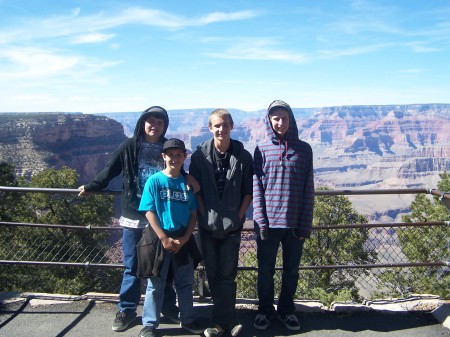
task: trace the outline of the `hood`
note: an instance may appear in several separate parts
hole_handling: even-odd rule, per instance
[[[291,108],[286,102],[279,100],[274,100],[269,106],[264,120],[266,128],[266,137],[271,140],[275,143],[279,143],[279,140],[275,132],[272,128],[269,116],[270,111],[275,108],[283,108],[289,112],[289,126],[288,130],[285,135],[284,140],[288,142],[298,140],[298,130],[295,118]]]
[[[136,124],[133,137],[137,139],[144,134],[144,124],[145,120],[149,115],[153,115],[158,118],[162,118],[164,120],[164,124],[165,124],[163,132],[160,138],[160,142],[161,141],[165,139],[165,135],[169,125],[169,119],[167,111],[163,108],[159,106],[153,106],[143,111]]]

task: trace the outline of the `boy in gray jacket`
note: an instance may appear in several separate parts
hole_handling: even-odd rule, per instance
[[[233,120],[231,115],[226,109],[216,109],[210,114],[208,125],[214,138],[199,145],[191,158],[189,173],[200,183],[200,191],[198,195],[198,203],[199,209],[198,220],[202,253],[213,301],[212,324],[204,333],[206,337],[213,337],[220,336],[227,332],[232,336],[237,336],[242,329],[242,325],[238,322],[235,311],[236,295],[236,279],[242,228],[245,218],[245,213],[252,200],[252,155],[245,150],[242,143],[230,138],[230,133],[233,128]]]

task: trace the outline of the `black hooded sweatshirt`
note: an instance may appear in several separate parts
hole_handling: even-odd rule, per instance
[[[122,198],[122,216],[132,220],[136,220],[147,221],[143,213],[138,212],[141,196],[138,177],[138,162],[140,147],[140,139],[144,137],[144,129],[145,119],[150,115],[164,119],[164,130],[158,142],[163,143],[167,140],[165,136],[169,123],[167,111],[161,107],[157,106],[152,106],[143,112],[137,121],[133,137],[128,139],[121,143],[117,149],[113,152],[104,169],[88,184],[83,186],[86,192],[100,191],[106,187],[112,179],[122,173],[123,175]]]

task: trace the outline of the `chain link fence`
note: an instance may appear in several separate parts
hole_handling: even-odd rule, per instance
[[[351,224],[331,226],[327,225],[314,226],[312,235],[305,244],[300,271],[298,298],[324,300],[329,295],[331,300],[347,300],[360,301],[380,296],[399,297],[429,290],[442,297],[447,297],[449,274],[450,246],[450,231],[448,222],[424,222],[420,223]],[[67,292],[71,291],[71,281],[77,280],[82,286],[78,288],[78,292],[118,293],[122,271],[121,227],[116,224],[106,227],[87,227],[63,225],[17,223],[0,221],[0,236],[5,244],[0,245],[0,263],[4,273],[16,273],[22,277],[29,277],[29,291],[33,291],[37,282],[44,283],[46,279],[60,279],[62,290],[67,283]],[[247,221],[242,232],[238,276],[238,298],[257,298],[257,256],[256,235],[253,230],[251,221]],[[207,281],[201,264],[196,271],[197,295],[208,296]],[[282,266],[280,253],[276,266],[275,285],[280,286]],[[323,195],[352,193],[348,191],[322,191]],[[33,277],[39,271],[40,277]],[[40,284],[39,289],[45,288]]]

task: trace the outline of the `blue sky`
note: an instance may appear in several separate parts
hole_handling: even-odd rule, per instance
[[[264,109],[274,99],[283,99],[295,107],[316,107],[346,105],[435,103],[450,103],[450,0],[362,0],[226,1],[222,0],[168,1],[108,1],[0,0],[0,112],[60,111],[85,113],[123,111],[140,111],[152,105],[160,105],[168,109],[189,108],[236,108],[246,110]]]

